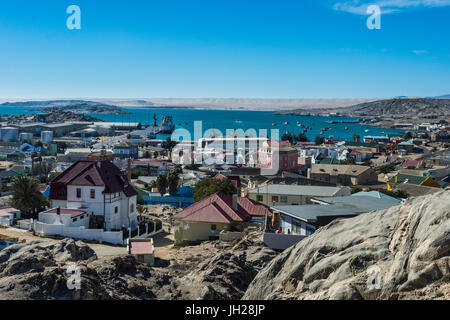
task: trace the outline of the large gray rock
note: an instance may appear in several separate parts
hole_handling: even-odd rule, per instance
[[[182,277],[176,280],[178,292],[177,298],[181,299],[198,300],[234,300],[241,299],[250,284],[260,270],[279,253],[263,245],[261,233],[255,232],[246,236],[235,245],[228,249],[223,250],[193,267],[192,271]]]
[[[260,234],[250,234],[230,248],[197,262],[191,259],[176,264],[154,268],[137,262],[133,256],[120,256],[97,259],[93,251],[84,243],[66,239],[55,243],[36,242],[12,246],[0,252],[0,299],[144,299],[240,299],[255,276],[277,253],[263,245]],[[76,265],[80,270],[81,290],[70,290],[67,285],[69,266]]]
[[[402,205],[385,210],[364,214],[354,218],[336,220],[272,260],[255,278],[242,299],[394,299],[411,296],[414,291],[435,283],[450,271],[450,191],[446,190],[435,194],[408,200]]]

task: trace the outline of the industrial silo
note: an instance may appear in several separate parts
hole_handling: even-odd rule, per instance
[[[3,127],[1,128],[0,129],[0,137],[2,141],[7,142],[18,142],[19,130],[18,128],[10,127]]]

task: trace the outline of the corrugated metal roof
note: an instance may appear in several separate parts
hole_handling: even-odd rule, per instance
[[[304,185],[292,185],[272,184],[261,186],[249,190],[249,193],[272,194],[298,195],[321,196],[332,196],[342,189],[343,187],[314,186]]]
[[[322,199],[317,199],[332,204],[326,205],[310,205],[288,206],[274,206],[273,209],[305,221],[313,222],[317,220],[317,217],[324,216],[350,216],[369,212],[379,210],[387,209],[397,204],[392,201],[368,196],[360,196],[356,197],[350,196],[345,197],[338,197]]]

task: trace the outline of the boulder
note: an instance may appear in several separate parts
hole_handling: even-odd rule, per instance
[[[450,268],[450,191],[446,190],[434,194],[407,200],[404,204],[380,211],[366,213],[350,219],[339,219],[320,229],[314,234],[285,251],[261,270],[249,286],[243,298],[248,299],[389,299],[411,296],[412,292],[433,284],[449,274]]]

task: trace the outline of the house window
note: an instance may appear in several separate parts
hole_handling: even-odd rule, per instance
[[[288,202],[287,196],[282,196],[281,198],[281,202],[284,203]]]
[[[118,211],[118,207],[116,206],[114,209],[114,213],[116,213],[117,215]]]
[[[76,190],[76,194],[77,198],[81,198],[81,188],[77,188]]]
[[[134,210],[134,204],[131,204],[130,207],[130,212],[133,213],[134,213],[135,208]]]
[[[259,201],[263,201],[263,195],[257,195],[256,200]]]
[[[211,226],[211,230],[214,231],[218,230],[217,229],[217,225],[213,224]]]
[[[84,219],[84,215],[82,215],[81,217],[80,215],[80,220]]]
[[[272,202],[278,202],[279,201],[279,197],[277,196],[272,196]]]
[[[90,192],[90,197],[91,199],[95,199],[95,189],[91,189]]]

